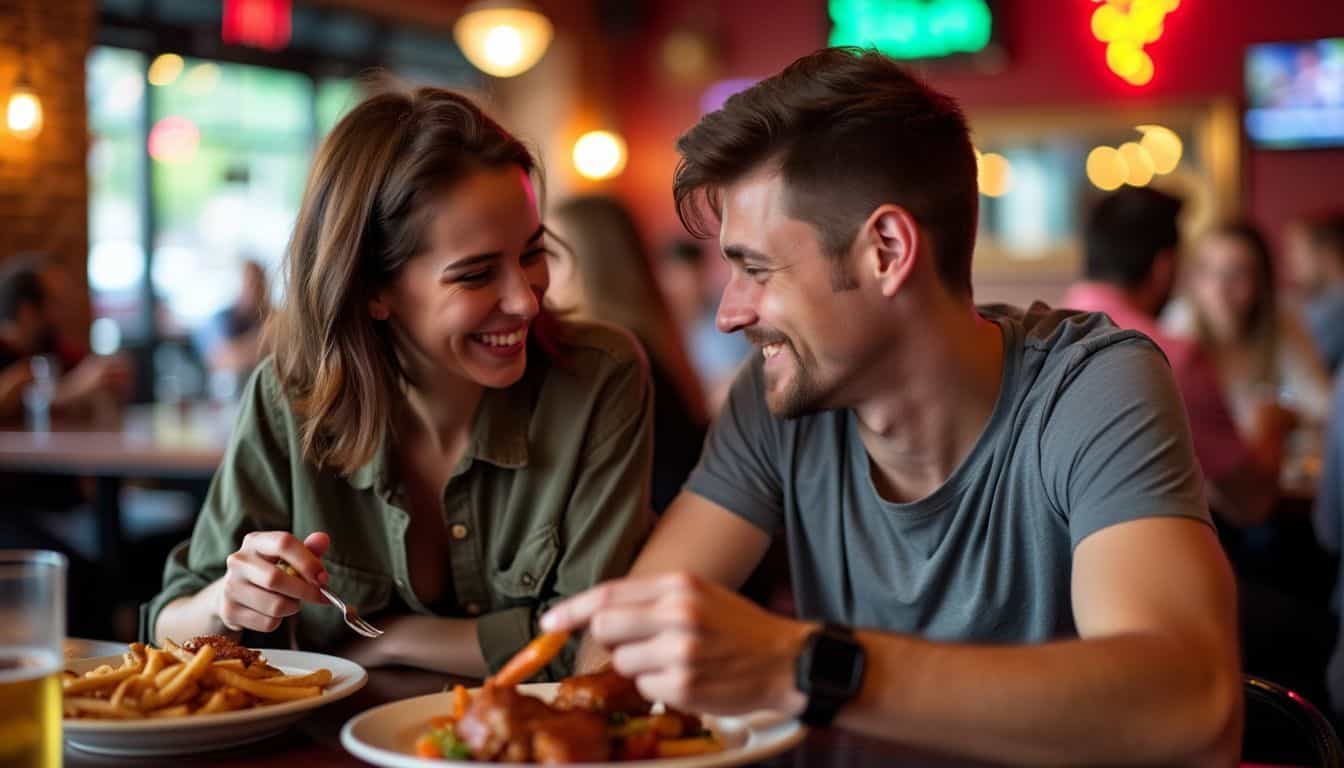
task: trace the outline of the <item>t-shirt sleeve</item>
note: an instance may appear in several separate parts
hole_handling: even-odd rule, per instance
[[[1171,372],[1157,348],[1146,340],[1135,339],[1110,345],[1084,358],[1060,387],[1042,425],[1041,464],[1047,495],[1067,519],[1073,547],[1098,530],[1131,520],[1154,517],[1187,517],[1212,525],[1185,411]]]
[[[700,461],[687,482],[685,488],[734,513],[772,535],[783,523],[783,499],[779,460],[781,436],[780,423],[769,412],[764,400],[764,385],[760,362],[754,359],[741,369],[719,414],[711,426]]]

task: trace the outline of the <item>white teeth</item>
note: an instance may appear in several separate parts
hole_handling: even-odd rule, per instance
[[[506,334],[487,333],[485,334],[474,334],[475,338],[490,346],[503,347],[513,346],[521,342],[525,335],[525,331],[521,330]]]
[[[761,346],[762,353],[765,359],[769,359],[774,357],[783,351],[783,343],[774,343]]]

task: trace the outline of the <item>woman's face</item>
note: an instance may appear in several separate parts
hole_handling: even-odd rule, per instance
[[[520,379],[526,367],[527,336],[548,286],[546,251],[532,183],[519,167],[481,170],[453,185],[438,197],[430,214],[427,250],[409,259],[391,285],[383,290],[370,308],[376,316],[385,312],[398,340],[399,351],[413,380],[420,376],[450,374],[486,387],[505,388]]]
[[[1190,275],[1192,296],[1200,311],[1218,334],[1233,334],[1243,331],[1260,289],[1257,265],[1253,250],[1241,239],[1225,235],[1215,235],[1204,240],[1196,247],[1193,268]]]

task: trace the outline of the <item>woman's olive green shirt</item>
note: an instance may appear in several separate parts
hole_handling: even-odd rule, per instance
[[[551,603],[627,571],[652,524],[649,502],[653,395],[643,354],[629,335],[608,326],[568,325],[558,362],[532,348],[525,376],[508,389],[486,391],[479,405],[469,446],[442,492],[441,516],[448,534],[453,592],[442,615],[477,619],[479,645],[493,671],[537,634],[537,618]],[[301,538],[317,530],[330,533],[331,545],[325,559],[331,590],[371,619],[388,607],[432,615],[411,588],[405,539],[410,514],[400,506],[396,468],[388,465],[387,439],[374,459],[347,477],[304,460],[296,418],[268,359],[253,374],[243,394],[236,428],[189,541],[176,546],[166,564],[162,591],[141,609],[141,638],[150,639],[164,604],[194,593],[225,574],[226,560],[249,531],[286,530]],[[335,607],[304,603],[295,627],[298,646],[310,649],[331,649],[351,637]],[[572,646],[547,673],[562,676],[572,663]],[[288,642],[262,636],[250,640],[274,647]]]

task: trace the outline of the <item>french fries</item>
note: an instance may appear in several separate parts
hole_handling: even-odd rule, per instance
[[[265,662],[265,658],[246,666],[240,659],[217,659],[214,647],[205,644],[193,654],[170,641],[163,650],[133,642],[119,667],[103,665],[80,676],[67,672],[62,675],[64,717],[128,720],[213,714],[319,696],[332,679],[331,670],[322,669],[290,676]]]

